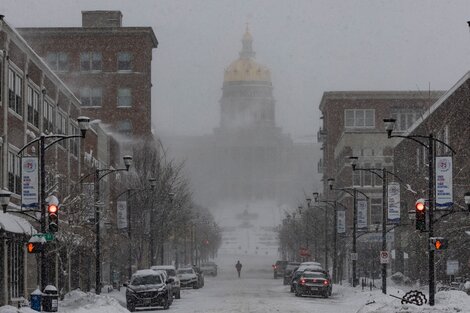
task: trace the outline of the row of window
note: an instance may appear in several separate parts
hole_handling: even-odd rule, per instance
[[[103,89],[100,87],[84,87],[79,90],[79,96],[82,106],[87,107],[89,106],[98,107],[102,106]],[[117,107],[132,107],[132,92],[130,88],[119,88],[117,91]]]
[[[345,128],[375,128],[375,109],[346,109],[344,112],[344,118]],[[419,109],[391,109],[391,117],[396,119],[395,128],[396,131],[404,131],[408,129],[421,115]]]
[[[102,71],[102,59],[103,57],[101,52],[82,52],[80,55],[80,71],[86,72],[95,71]],[[46,61],[51,69],[55,71],[61,72],[65,72],[69,71],[69,54],[65,52],[48,52],[46,57]],[[117,52],[117,71],[132,71],[132,54],[129,52]]]

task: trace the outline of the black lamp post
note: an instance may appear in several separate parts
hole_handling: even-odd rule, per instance
[[[428,209],[428,227],[429,241],[433,236],[433,230],[434,198],[434,178],[435,174],[434,157],[434,142],[439,142],[445,146],[455,154],[455,151],[446,143],[436,138],[434,138],[432,132],[428,136],[420,135],[410,135],[406,136],[398,135],[392,135],[396,119],[389,118],[391,119],[383,119],[388,138],[401,138],[413,140],[427,149],[428,159],[428,202],[429,200]],[[434,270],[435,266],[434,257],[434,251],[428,241],[428,247],[429,263],[428,267],[429,283],[429,303],[431,307],[435,304],[435,276]],[[420,140],[427,140],[427,145],[426,143]]]
[[[25,149],[35,143],[39,143],[39,154],[40,186],[40,190],[38,204],[40,211],[40,225],[42,235],[46,233],[46,208],[45,197],[46,199],[45,191],[46,187],[45,156],[45,151],[54,144],[67,139],[76,138],[85,138],[86,132],[89,128],[89,118],[81,115],[77,120],[81,133],[80,135],[46,135],[43,133],[37,138],[28,143],[19,150],[18,155],[21,155]],[[48,273],[47,260],[45,251],[47,247],[47,245],[40,254],[41,266],[41,272],[40,279],[41,291],[45,288],[48,283]],[[48,139],[52,140],[49,144],[45,144]]]
[[[351,254],[352,262],[352,271],[353,279],[352,284],[354,288],[356,285],[356,278],[357,256],[357,250],[356,245],[357,237],[356,239],[357,225],[357,192],[368,198],[366,194],[360,191],[355,188],[333,188],[334,183],[334,179],[329,177],[328,183],[330,190],[334,190],[346,192],[353,197],[353,233],[352,256]]]
[[[94,195],[95,199],[94,203],[95,209],[95,233],[96,237],[95,246],[96,251],[95,264],[95,291],[98,296],[101,292],[101,263],[100,240],[100,206],[102,206],[100,202],[100,188],[99,183],[101,179],[110,174],[115,172],[122,171],[128,171],[132,163],[132,157],[127,155],[123,157],[125,168],[111,169],[112,168],[102,169],[95,169],[94,191]]]
[[[464,199],[465,203],[467,206],[468,211],[470,212],[470,192],[466,192],[464,195]]]

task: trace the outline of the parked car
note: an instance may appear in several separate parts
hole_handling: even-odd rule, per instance
[[[180,288],[181,288],[180,284],[180,280],[177,275],[175,267],[172,265],[162,265],[158,266],[152,266],[151,269],[154,270],[161,270],[165,271],[168,277],[173,278],[173,281],[171,285],[172,294],[175,298],[176,299],[180,299],[181,297]]]
[[[321,295],[327,299],[332,293],[332,287],[331,280],[328,274],[324,271],[304,271],[298,280],[295,290],[295,296],[299,297],[305,295]]]
[[[313,262],[304,262],[300,263],[298,270],[301,271],[305,271],[305,269],[310,268],[308,269],[323,270],[321,263],[311,261]]]
[[[200,268],[204,275],[208,275],[217,276],[218,267],[217,266],[214,262],[204,262],[206,263],[202,263]]]
[[[286,261],[278,260],[273,266],[272,264],[273,269],[273,273],[274,279],[277,279],[279,277],[283,277],[284,275],[285,269],[287,265],[288,261]]]
[[[204,279],[204,274],[200,268],[199,266],[193,265],[192,267],[194,270],[197,276],[198,280],[198,288],[200,288],[204,287],[205,280]]]
[[[296,269],[299,267],[300,263],[298,262],[289,262],[286,267],[284,274],[283,283],[283,285],[289,285],[292,279],[292,276]]]
[[[172,283],[172,278],[165,279],[165,274],[161,271],[149,270],[140,270],[134,273],[131,278],[129,284],[123,284],[127,287],[126,294],[126,299],[127,309],[132,312],[136,310],[136,308],[144,308],[163,307],[164,309],[168,309],[172,302],[172,296],[167,285]]]
[[[198,277],[196,273],[192,267],[186,267],[184,268],[180,268],[176,271],[177,275],[180,280],[180,284],[181,288],[187,287],[191,287],[194,289],[198,289],[199,287]]]

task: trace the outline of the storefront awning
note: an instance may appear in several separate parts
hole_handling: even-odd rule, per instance
[[[4,213],[0,210],[0,230],[13,233],[31,235],[38,233],[31,224],[31,223],[24,218],[18,216],[10,213]]]

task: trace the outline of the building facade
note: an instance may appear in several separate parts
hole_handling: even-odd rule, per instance
[[[353,208],[353,201],[350,193],[329,190],[328,181],[329,177],[335,179],[334,187],[338,189],[345,188],[354,188],[361,192],[358,197],[365,203],[366,209],[365,215],[361,216],[360,227],[357,234],[358,252],[358,265],[360,269],[370,272],[361,274],[376,275],[380,272],[380,265],[375,254],[381,248],[381,236],[377,233],[381,229],[382,217],[382,180],[376,175],[369,171],[352,171],[349,156],[358,157],[357,168],[368,169],[379,169],[378,174],[383,167],[390,172],[394,172],[393,155],[394,141],[387,138],[382,119],[393,117],[397,119],[397,132],[402,134],[416,121],[422,118],[425,111],[444,93],[439,91],[427,93],[394,91],[336,91],[334,92],[325,92],[320,104],[320,110],[322,114],[323,125],[317,135],[322,144],[323,156],[318,167],[323,173],[323,190],[324,198],[331,200],[337,200],[349,208]],[[349,270],[350,259],[347,251],[351,251],[351,235],[342,240],[343,248],[340,260],[347,260],[345,271]],[[350,234],[352,230],[353,210],[349,209],[345,211],[346,221],[346,233]],[[389,250],[393,249],[394,237],[392,232],[387,237]],[[371,264],[369,260],[377,260]],[[393,176],[388,181],[393,181]],[[366,198],[361,193],[366,194]]]
[[[120,11],[82,11],[82,27],[28,28],[19,29],[20,33],[40,56],[44,58],[54,71],[80,99],[83,114],[93,119],[99,119],[105,124],[109,124],[113,132],[117,132],[132,137],[151,137],[151,71],[152,51],[159,44],[151,27],[122,27],[122,15]]]

